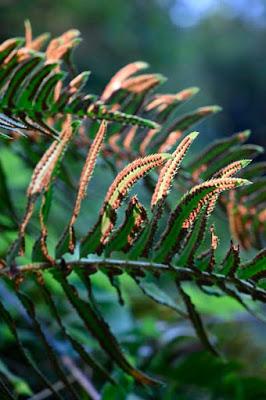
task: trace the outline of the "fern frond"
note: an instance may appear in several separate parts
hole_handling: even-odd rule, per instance
[[[251,159],[262,153],[262,147],[245,143],[251,132],[245,131],[216,141],[199,154],[191,156],[186,165],[180,166],[197,134],[196,132],[183,136],[190,127],[221,110],[216,106],[201,107],[185,115],[171,116],[185,102],[197,94],[198,88],[188,88],[172,94],[153,93],[166,79],[158,73],[141,73],[148,65],[142,62],[132,63],[122,68],[110,81],[99,96],[83,93],[90,72],[76,73],[71,60],[71,54],[80,41],[79,31],[71,30],[47,43],[46,49],[42,50],[49,37],[45,34],[33,39],[30,23],[25,23],[25,39],[17,38],[11,39],[0,45],[0,128],[4,130],[0,135],[17,140],[15,144],[3,140],[1,144],[18,155],[33,172],[27,191],[27,203],[24,216],[20,217],[20,206],[10,187],[4,157],[0,164],[1,233],[7,243],[1,247],[0,280],[19,305],[25,322],[42,351],[46,352],[51,374],[40,370],[33,350],[26,341],[8,303],[0,299],[0,315],[23,359],[42,385],[49,388],[54,398],[62,398],[50,380],[51,375],[63,382],[72,398],[78,398],[77,385],[73,386],[67,379],[67,370],[62,362],[62,347],[58,346],[57,334],[63,337],[64,343],[82,365],[87,365],[105,380],[116,384],[111,367],[111,360],[139,384],[152,385],[159,381],[141,372],[124,353],[92,290],[94,273],[102,272],[116,291],[120,304],[124,304],[123,281],[119,275],[130,277],[145,296],[191,322],[203,346],[214,354],[218,354],[204,326],[203,321],[184,284],[190,282],[209,295],[216,293],[231,297],[252,313],[243,296],[266,303],[265,250],[261,250],[265,244],[266,221],[265,162],[249,164]],[[91,230],[78,217],[98,159],[100,168],[105,163],[111,167],[114,179],[103,197],[103,202]],[[212,218],[216,208],[230,221],[230,245],[226,255],[219,256],[221,235]],[[76,333],[65,314],[69,307],[83,333],[96,341],[92,351]],[[133,193],[124,210],[122,204],[137,182],[143,178],[143,190],[138,197]],[[90,192],[87,213],[97,209],[95,192]],[[36,131],[54,139],[47,149]],[[12,398],[13,394],[0,378],[0,392]],[[164,280],[175,285],[176,299],[161,282]],[[51,331],[46,319],[42,319],[42,306],[46,310],[55,330]],[[249,261],[244,249],[260,249]],[[177,298],[182,300],[185,311],[176,303]],[[170,154],[164,153],[175,146],[175,150]],[[15,234],[17,239],[8,247]],[[100,358],[97,346],[103,350]]]

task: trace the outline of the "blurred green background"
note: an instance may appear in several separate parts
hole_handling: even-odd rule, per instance
[[[23,19],[30,18],[36,35],[47,30],[55,36],[72,27],[80,30],[84,40],[76,52],[76,62],[80,70],[91,69],[92,75],[88,89],[97,93],[117,69],[128,62],[140,59],[149,62],[153,71],[160,72],[170,78],[162,89],[174,92],[188,86],[199,86],[202,90],[194,101],[194,106],[217,102],[225,111],[204,124],[200,129],[207,141],[211,140],[216,136],[230,135],[235,131],[250,128],[253,132],[251,141],[265,146],[266,76],[266,54],[264,47],[266,32],[266,0],[132,0],[128,1],[122,0],[0,0],[0,18],[1,22],[0,35],[1,40],[14,35],[21,35],[23,31]]]

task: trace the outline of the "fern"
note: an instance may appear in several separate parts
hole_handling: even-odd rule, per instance
[[[0,126],[4,131],[3,138],[13,138],[12,144],[3,139],[1,146],[9,146],[22,156],[26,165],[33,169],[27,192],[27,208],[18,224],[18,214],[0,164],[1,186],[0,191],[5,210],[4,233],[16,229],[18,238],[2,254],[0,276],[3,283],[16,297],[49,360],[49,367],[68,389],[73,399],[80,396],[69,382],[59,348],[41,320],[39,310],[32,298],[32,293],[37,290],[64,339],[79,359],[114,385],[116,381],[103,364],[75,336],[59,311],[56,296],[51,289],[51,281],[58,289],[62,302],[69,303],[87,332],[95,338],[103,352],[127,374],[142,385],[156,385],[160,381],[143,373],[129,361],[100,311],[92,292],[90,276],[102,270],[116,290],[121,301],[120,275],[130,276],[146,296],[190,319],[202,344],[214,354],[219,356],[204,327],[201,317],[186,291],[184,283],[192,282],[202,290],[217,288],[224,294],[232,297],[245,306],[245,295],[266,304],[266,251],[262,250],[250,260],[241,260],[246,256],[242,249],[260,249],[265,242],[265,163],[249,164],[251,159],[263,151],[259,146],[243,144],[250,134],[246,131],[215,142],[201,154],[190,158],[183,168],[182,163],[198,133],[186,134],[194,124],[220,110],[217,106],[202,107],[184,116],[172,117],[177,108],[197,92],[198,88],[188,88],[176,94],[150,94],[164,79],[161,75],[139,73],[148,65],[142,62],[135,62],[121,69],[109,82],[99,97],[82,93],[89,75],[85,72],[64,82],[69,58],[79,41],[79,32],[72,30],[49,42],[45,51],[40,50],[48,36],[32,39],[31,26],[26,23],[26,40],[19,38],[11,39],[0,45]],[[96,224],[88,229],[85,236],[79,228],[79,217],[86,191],[92,203],[94,194],[89,186],[97,160],[104,160],[111,165],[116,176],[106,193]],[[62,398],[44,371],[40,371],[32,352],[21,337],[21,332],[6,302],[0,299],[0,314],[22,357],[43,384],[48,387],[56,398]],[[71,212],[59,236],[48,246],[49,232],[53,222],[50,217],[54,204],[54,198],[63,185]],[[217,255],[220,245],[213,226],[210,222],[215,207],[228,216],[232,239],[226,256],[221,260]],[[140,179],[151,196],[151,207],[144,206],[135,195],[127,201],[128,193]],[[182,311],[159,285],[162,277],[174,283],[186,310]],[[68,172],[77,159],[84,165],[78,178],[75,174],[75,190]],[[39,221],[38,232],[32,235],[31,228],[37,212]],[[12,398],[8,388],[1,384],[2,393]],[[39,140],[39,132],[49,136],[48,142]],[[176,191],[182,196],[176,201]],[[27,138],[21,138],[20,133],[27,134]],[[124,217],[120,225],[118,215]],[[81,291],[85,287],[87,296]],[[127,203],[126,212],[122,206]]]

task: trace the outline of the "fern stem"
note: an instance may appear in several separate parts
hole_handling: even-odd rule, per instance
[[[95,269],[108,268],[120,268],[124,270],[121,273],[125,271],[143,271],[147,270],[152,272],[163,273],[167,272],[173,275],[174,279],[180,282],[188,281],[192,281],[201,285],[212,286],[218,284],[233,285],[241,292],[250,295],[255,300],[266,302],[266,290],[254,286],[251,282],[235,277],[225,276],[217,273],[197,270],[187,267],[178,267],[167,264],[144,261],[136,261],[106,258],[84,259],[69,260],[65,263],[70,267],[77,267],[87,269],[92,268],[95,272]],[[62,259],[56,260],[54,265],[52,265],[48,262],[39,262],[26,264],[22,266],[12,267],[12,271],[7,267],[0,269],[0,276],[4,275],[12,278],[17,275],[29,272],[36,272],[57,267],[62,267]]]

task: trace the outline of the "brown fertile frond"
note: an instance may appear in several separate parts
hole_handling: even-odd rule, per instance
[[[234,189],[238,186],[245,184],[249,184],[250,182],[245,180],[234,178],[228,178],[222,177],[205,182],[197,187],[193,188],[191,193],[198,190],[197,188],[202,188],[210,186],[216,186],[216,188],[210,193],[206,195],[203,199],[199,201],[197,208],[193,210],[187,221],[184,222],[183,226],[187,225],[186,227],[190,226],[193,223],[202,207],[208,203],[207,213],[211,213],[214,208],[219,194],[226,190],[230,190]]]
[[[155,154],[140,158],[134,161],[127,166],[119,173],[110,187],[108,191],[105,199],[105,203],[107,203],[114,209],[118,208],[122,199],[126,194],[129,189],[136,181],[142,177],[149,171],[153,168],[161,166],[167,159],[172,157],[168,154],[161,153],[163,154]]]
[[[30,22],[31,21],[27,20],[24,22],[25,32],[25,47],[32,50],[36,51],[40,51],[43,46],[47,41],[50,35],[46,33],[39,35],[37,38],[33,39],[32,31],[32,27]]]
[[[193,176],[198,180],[199,175],[207,169],[210,164],[215,163],[216,159],[225,155],[228,150],[234,146],[238,146],[247,141],[250,134],[250,130],[244,130],[246,131],[239,132],[235,134],[230,137],[217,140],[212,143],[208,146],[196,156],[189,165],[188,168],[189,170],[193,171]]]
[[[46,56],[47,62],[52,62],[61,60],[68,55],[71,50],[80,42],[80,31],[73,29],[66,32],[57,38],[51,40],[46,50]],[[54,93],[54,99],[55,101],[59,100],[61,92],[63,85],[62,81],[58,81],[55,88]],[[59,67],[57,69],[59,72]]]
[[[32,29],[31,24],[29,20],[25,20],[24,24],[25,32],[25,46],[29,48],[31,48],[32,40]]]
[[[144,74],[134,77],[130,78],[126,80],[121,83],[121,88],[130,92],[137,94],[139,94],[147,91],[158,85],[160,83],[164,81],[165,79],[162,75],[158,74]]]
[[[69,51],[70,50],[75,47],[75,46],[79,41],[80,32],[77,30],[73,29],[66,32],[60,36],[50,41],[50,42],[46,50],[46,56],[47,60],[52,61],[54,61],[61,60]]]
[[[39,35],[39,36],[32,40],[31,45],[31,49],[35,51],[40,51],[46,43],[48,40],[50,36],[48,33],[46,33]]]
[[[134,161],[124,168],[117,176],[110,187],[105,198],[101,213],[101,243],[105,244],[116,222],[116,211],[119,207],[130,189],[134,184],[137,181],[143,177],[152,169],[160,166],[172,155],[161,153],[163,154],[155,154],[138,159]]]
[[[158,113],[165,111],[169,106],[183,102],[189,99],[198,92],[199,89],[195,87],[191,88],[188,88],[181,91],[176,94],[158,94],[154,96],[153,97],[146,105],[145,107],[145,111],[151,111],[155,109],[157,109]]]
[[[224,189],[215,189],[210,193],[209,193],[200,200],[199,201],[196,206],[192,211],[187,219],[183,222],[182,227],[186,229],[190,228],[194,223],[200,212],[204,206],[207,206],[206,211],[206,216],[210,215],[214,208],[215,207],[218,196]]]
[[[198,132],[194,132],[189,135],[185,137],[174,152],[171,159],[169,159],[162,169],[159,176],[152,198],[151,204],[152,209],[159,201],[163,199],[167,196],[175,176],[186,153],[193,142],[198,135]]]
[[[202,199],[203,203],[201,201],[199,204],[198,208],[195,210],[193,212],[190,216],[188,220],[184,222],[183,227],[187,228],[193,223],[196,218],[202,207],[202,204],[206,202],[204,201],[209,201],[206,210],[206,222],[209,217],[213,211],[218,200],[220,191],[218,189],[215,194],[211,195],[207,195],[206,198]],[[248,165],[251,161],[252,160],[241,160],[232,163],[218,171],[213,177],[213,179],[222,178],[228,178],[232,177],[243,168]]]
[[[250,184],[250,182],[244,179],[236,178],[227,178],[221,177],[223,178],[218,178],[207,181],[193,187],[189,193],[189,197],[192,198],[194,194],[203,190],[209,187],[214,187],[213,191],[207,194],[201,199],[199,201],[197,205],[190,214],[188,218],[183,222],[183,228],[189,228],[194,222],[203,206],[208,204],[208,213],[212,212],[219,194],[226,190],[230,190],[234,189],[238,186],[244,185],[246,184]]]
[[[70,81],[69,86],[69,94],[72,95],[76,94],[84,85],[86,83],[88,76],[91,73],[87,72],[83,72],[79,74],[74,78]]]
[[[170,132],[166,139],[161,145],[159,148],[159,152],[169,151],[177,142],[181,137],[183,133],[183,131],[181,130],[178,130]]]
[[[208,206],[210,200],[213,200],[215,195],[219,194],[224,190],[230,190],[249,183],[249,181],[238,178],[222,178],[218,179],[214,179],[195,186],[182,197],[176,208],[171,214],[166,228],[155,247],[154,261],[159,262],[165,261],[169,262],[182,245],[182,242],[185,236],[194,224],[196,218],[203,207]]]
[[[231,163],[214,174],[213,179],[222,178],[228,178],[232,177],[241,170],[249,164],[252,160],[239,160],[241,161],[236,161],[232,163]],[[219,196],[219,195],[218,191],[213,197],[214,198],[210,198],[206,213],[208,214],[206,215],[210,215],[214,209],[215,206]]]
[[[119,155],[120,151],[120,147],[118,143],[118,142],[120,138],[120,133],[115,133],[117,134],[113,134],[109,139],[108,142],[110,147],[113,151],[114,153],[118,153]]]
[[[123,146],[129,153],[132,150],[131,146],[136,134],[138,127],[136,126],[132,126],[127,133],[123,142]]]
[[[19,233],[19,237],[23,242],[25,231],[34,210],[34,206],[38,197],[42,194],[48,189],[51,182],[52,176],[57,163],[65,149],[72,136],[73,131],[71,125],[71,117],[69,114],[64,122],[60,141],[54,141],[50,146],[36,166],[33,172],[31,180],[27,190],[28,204],[23,220],[20,226]],[[23,252],[22,248],[20,252]]]
[[[160,95],[156,94],[152,99],[145,107],[145,111],[151,111],[155,109],[157,109],[159,113],[160,112],[164,111],[167,107],[173,104],[176,100],[176,95],[172,94],[164,94]]]
[[[63,125],[62,132],[60,136],[60,141],[54,141],[45,153],[35,168],[27,192],[28,197],[32,197],[40,194],[47,189],[50,183],[53,171],[59,159],[72,136],[73,131],[71,125],[71,117],[72,116],[68,115]]]
[[[231,163],[225,167],[218,171],[213,175],[213,178],[218,178],[222,177],[226,178],[227,177],[231,177],[248,165],[249,165],[252,160],[248,159],[246,160],[242,160]]]
[[[236,188],[234,187],[250,184],[251,182],[245,179],[237,178],[226,178],[222,177],[220,178],[212,179],[195,186],[191,189],[190,193],[191,197],[195,193],[202,189],[214,186],[215,188],[223,190],[228,190]]]
[[[229,200],[227,201],[226,208],[227,214],[229,221],[230,230],[233,236],[240,244],[243,248],[247,250],[251,247],[251,239],[245,221],[247,221],[249,214],[249,212],[246,206],[242,204],[236,202],[235,194],[232,191],[229,196]]]
[[[144,156],[147,152],[147,148],[151,142],[153,138],[160,130],[161,129],[150,129],[146,134],[143,140],[140,145],[139,150],[141,155]]]
[[[148,64],[144,62],[140,61],[139,61],[127,65],[118,71],[113,77],[107,85],[104,90],[101,96],[101,100],[104,101],[108,100],[112,95],[113,93],[121,88],[121,84],[128,78],[140,70],[148,68]]]
[[[69,225],[70,238],[69,247],[72,252],[74,247],[72,228],[79,214],[82,200],[85,198],[88,185],[93,173],[97,158],[103,143],[104,137],[106,133],[107,129],[107,123],[104,121],[102,121],[97,133],[88,153],[85,163],[82,170],[79,182],[77,196],[76,194],[76,199]]]
[[[9,54],[16,48],[17,44],[17,40],[16,38],[6,39],[3,43],[0,44],[0,53],[9,51]],[[2,62],[5,61],[5,57],[3,61],[2,59]]]
[[[126,211],[126,217],[127,219],[130,215],[133,209],[137,210],[137,216],[135,217],[134,224],[127,238],[127,244],[123,249],[125,252],[131,247],[133,243],[136,238],[136,234],[140,231],[145,221],[146,223],[147,221],[147,214],[146,210],[143,206],[138,200],[137,196],[133,196],[130,200],[128,207]]]
[[[217,106],[206,106],[198,108],[191,113],[185,115],[173,121],[169,127],[167,127],[166,131],[163,137],[167,136],[163,141],[160,146],[159,151],[169,151],[171,148],[186,130],[190,128],[197,123],[201,121],[208,116],[212,115],[220,111],[222,109]]]
[[[99,101],[98,96],[80,92],[87,80],[89,73],[85,71],[74,78],[70,83],[63,84],[64,76],[70,71],[71,77],[76,75],[75,68],[71,60],[72,50],[80,41],[78,30],[70,30],[58,37],[50,41],[45,52],[38,51],[48,35],[43,35],[33,41],[31,26],[27,20],[26,24],[26,45],[24,39],[18,38],[1,45],[0,50],[0,63],[2,67],[0,87],[1,95],[0,107],[2,113],[12,117],[25,124],[28,131],[37,131],[55,137],[59,136],[56,127],[61,117],[69,113],[81,119],[86,118],[93,120],[108,120],[117,123],[114,128],[119,129],[122,125],[135,125],[150,128],[159,127],[156,123],[140,116],[135,115],[141,108],[145,92],[139,96],[133,95],[128,91],[133,90],[132,84],[138,92],[137,86],[144,84],[146,92],[156,84],[162,82],[161,76],[156,74],[144,75],[136,78],[130,78],[132,74],[145,67],[145,63],[134,63],[118,73],[112,82],[120,81],[116,103],[108,105],[104,101]],[[61,68],[62,60],[68,71]],[[130,89],[122,89],[121,84]],[[133,115],[128,113],[131,108]]]

